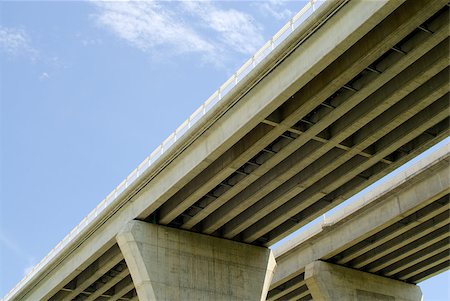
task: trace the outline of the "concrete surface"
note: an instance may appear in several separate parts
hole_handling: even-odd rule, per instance
[[[276,264],[271,250],[267,248],[254,246],[196,233],[138,221],[131,221],[117,237],[118,243],[128,266],[140,301],[213,300],[225,300],[260,301],[265,300]]]
[[[308,265],[305,270],[305,281],[314,300],[315,301],[336,301],[340,300],[344,301],[421,301],[422,295],[420,288],[418,286],[387,278],[320,261],[316,261]]]

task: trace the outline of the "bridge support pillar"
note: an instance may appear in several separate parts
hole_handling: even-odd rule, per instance
[[[129,269],[140,301],[209,300],[265,300],[276,264],[275,259],[270,249],[176,229],[147,223],[139,221],[131,221],[117,236],[118,243]]]
[[[320,261],[316,261],[306,266],[305,271],[305,281],[314,301],[344,300],[349,301],[358,301],[362,300],[367,301],[418,301],[422,300],[422,293],[418,286],[387,278],[336,265]]]

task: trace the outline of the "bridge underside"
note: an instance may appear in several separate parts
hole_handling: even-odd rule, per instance
[[[321,261],[382,277],[387,280],[392,279],[405,283],[416,284],[450,268],[450,192],[449,144],[441,148],[441,155],[434,163],[431,159],[425,169],[416,174],[405,172],[405,181],[388,188],[385,192],[378,191],[371,195],[376,197],[357,210],[332,221],[329,226],[322,226],[321,230],[304,239],[277,256],[278,269],[266,300],[311,300],[311,293],[307,283],[307,267],[311,262]],[[362,198],[366,203],[368,198]]]
[[[225,148],[219,156],[156,209],[139,216],[140,220],[261,246],[270,246],[342,202],[443,139],[449,136],[449,8],[446,1],[418,0],[403,3],[334,60],[315,74],[293,94],[287,95],[281,105],[274,107],[269,114],[250,118],[259,118],[257,125],[247,131],[239,141]],[[71,279],[49,300],[138,300],[127,266],[118,247],[115,243],[99,257],[92,258],[71,275]],[[425,264],[422,273],[406,273],[401,277],[410,282],[419,282],[445,267],[438,266],[429,271]],[[366,265],[365,253],[352,258],[343,253],[327,260],[352,265]],[[293,287],[307,297],[300,274]],[[331,22],[339,13],[326,21]]]
[[[416,284],[449,269],[450,265],[450,228],[449,203],[450,195],[447,194],[441,198],[430,203],[424,207],[415,211],[406,217],[391,224],[387,224],[377,232],[370,236],[335,254],[331,253],[324,256],[320,260],[349,267],[356,270],[361,270],[385,277],[404,281],[408,283]],[[305,281],[305,272],[300,270],[296,276],[272,288],[269,292],[267,300],[311,300],[312,297]]]
[[[150,216],[142,216],[144,220],[253,244],[269,246],[294,231],[409,160],[430,146],[448,136],[449,94],[449,74],[448,7],[440,1],[411,1],[401,6],[327,67],[270,114],[261,119],[260,123],[181,189]]]

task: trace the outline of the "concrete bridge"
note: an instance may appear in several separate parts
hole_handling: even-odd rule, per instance
[[[313,297],[318,300],[352,300],[352,294],[357,295],[357,291],[376,294],[385,301],[393,297],[411,300],[420,300],[420,290],[416,284],[448,269],[450,264],[450,202],[450,145],[446,144],[389,180],[325,219],[322,224],[318,224],[303,232],[274,250],[277,266],[267,300],[309,300]],[[415,297],[405,298],[408,294]]]
[[[377,1],[326,1],[308,18],[299,24],[292,21],[286,25],[292,32],[278,45],[275,38],[249,61],[253,68],[248,74],[239,71],[232,79],[236,85],[231,89],[221,88],[215,98],[201,107],[204,116],[195,122],[191,119],[162,146],[157,155],[147,159],[59,245],[3,300],[265,300],[275,268],[275,259],[269,247],[445,138],[449,136],[449,6],[443,0]],[[347,264],[347,256],[338,253],[327,259],[331,262]]]

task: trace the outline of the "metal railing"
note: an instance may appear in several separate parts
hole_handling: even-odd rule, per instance
[[[48,263],[82,231],[102,212],[130,185],[141,175],[165,152],[182,136],[227,94],[268,55],[279,45],[307,18],[320,6],[328,0],[309,0],[305,6],[248,60],[223,84],[167,138],[103,200],[74,228],[36,265],[32,269],[2,300],[7,301],[16,293],[39,271]]]

